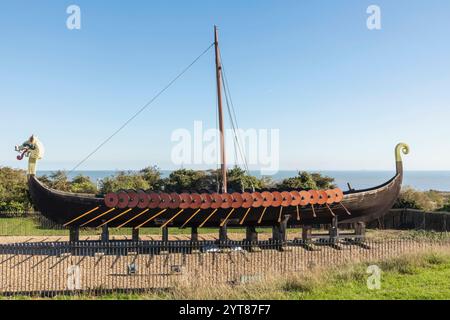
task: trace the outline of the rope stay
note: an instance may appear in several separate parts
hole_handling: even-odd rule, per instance
[[[240,137],[237,132],[237,128],[239,128],[237,123],[237,119],[233,102],[226,75],[222,57],[221,58],[221,62],[222,66],[221,71],[223,79],[224,79],[223,84],[224,91],[227,108],[230,121],[234,135],[235,144],[235,152],[240,153],[239,154],[244,166],[244,168],[248,175],[250,175],[250,172],[247,159],[244,151],[240,141]],[[252,188],[255,189],[255,188],[252,182]],[[237,144],[237,148],[236,147]]]
[[[242,159],[246,171],[249,175],[249,169],[247,160],[244,152],[240,142],[240,138],[236,131],[239,127],[237,123],[237,119],[228,83],[223,64],[222,61],[222,70],[221,70],[224,81],[223,83],[224,91],[227,107],[228,112],[234,135],[235,143],[238,147],[237,150]]]
[[[126,121],[115,131],[107,138],[95,148],[95,149],[79,162],[76,165],[73,169],[68,172],[71,173],[77,169],[92,156],[106,144],[115,136],[121,131],[131,122],[145,110],[180,78],[202,57],[215,45],[212,43],[198,56],[188,65],[175,77],[143,106],[131,117]]]

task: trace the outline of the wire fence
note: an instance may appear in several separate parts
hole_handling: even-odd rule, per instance
[[[48,219],[39,213],[34,212],[30,213],[24,213],[13,216],[0,213],[0,243],[10,242],[9,243],[41,240],[50,241],[64,241],[68,240],[69,234],[69,228],[56,223]],[[122,240],[128,240],[132,239],[132,228],[109,228],[108,231],[111,239]],[[142,239],[149,240],[160,240],[162,231],[159,227],[153,227],[149,228],[140,228],[140,233]],[[101,238],[102,229],[97,228],[80,228],[80,239],[85,240],[97,240]],[[176,240],[186,240],[190,238],[190,229],[170,228],[171,239]],[[201,228],[199,239],[204,240],[211,240],[216,237],[214,234],[218,235],[218,228]],[[245,228],[237,228],[229,227],[231,233],[245,234]],[[271,232],[271,228],[256,228],[263,233]],[[291,231],[299,233],[299,228],[288,227]],[[317,225],[316,228],[326,230],[328,226]]]
[[[257,243],[227,241],[223,243],[212,241],[193,242],[183,241],[162,242],[158,241],[142,241],[82,242],[76,243],[58,242],[0,244],[0,294],[9,296],[24,295],[52,296],[56,294],[105,294],[119,292],[144,292],[168,289],[178,286],[217,285],[238,285],[250,282],[263,281],[269,277],[281,277],[297,274],[305,274],[317,268],[383,260],[407,254],[421,253],[444,249],[450,250],[450,240],[410,240],[400,240],[357,242],[343,240],[339,242],[304,242],[298,239],[286,242],[261,241]]]

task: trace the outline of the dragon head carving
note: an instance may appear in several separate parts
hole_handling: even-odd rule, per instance
[[[29,157],[28,168],[28,174],[32,174],[32,175],[36,174],[36,164],[37,160],[39,160],[43,158],[45,150],[43,145],[36,136],[32,135],[31,137],[20,145],[15,145],[15,151],[19,153],[16,160],[21,160],[25,157]]]

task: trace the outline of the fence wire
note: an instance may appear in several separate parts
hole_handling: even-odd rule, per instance
[[[197,242],[181,241],[162,242],[158,241],[141,241],[79,242],[75,243],[63,242],[16,243],[0,245],[0,294],[8,296],[22,295],[53,296],[59,294],[104,294],[120,292],[137,293],[169,289],[177,286],[220,285],[238,285],[278,277],[286,277],[292,275],[305,275],[318,268],[325,268],[353,263],[378,261],[396,257],[406,254],[423,253],[441,249],[450,249],[450,240],[403,240],[353,242],[339,241],[338,243],[324,241],[313,243],[299,240],[284,242],[267,241],[255,243],[230,241],[223,243],[208,241]]]

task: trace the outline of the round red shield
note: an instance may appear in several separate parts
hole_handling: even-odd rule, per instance
[[[231,194],[233,199],[232,204],[232,208],[241,208],[243,203],[243,198],[241,193],[236,192]]]
[[[320,205],[322,205],[326,203],[328,199],[328,196],[326,192],[327,191],[321,190],[318,191],[319,195],[319,198],[317,203]]]
[[[160,201],[159,208],[164,209],[168,208],[170,204],[171,200],[171,198],[169,194],[165,193],[160,193],[161,203]]]
[[[181,202],[181,198],[179,194],[174,192],[170,194],[171,202],[170,200],[169,208],[174,209],[179,208],[180,202]]]
[[[292,206],[296,206],[300,205],[301,197],[299,192],[297,191],[291,191],[290,193],[292,198],[291,203]]]
[[[222,203],[222,199],[221,195],[217,193],[214,193],[210,196],[212,197],[211,208],[213,209],[217,209],[221,207]]]
[[[192,201],[189,208],[196,209],[200,208],[200,207],[202,203],[202,199],[200,195],[201,194],[196,193],[192,193],[191,196]]]
[[[265,191],[261,194],[263,198],[263,207],[267,207],[271,206],[274,200],[274,197],[272,193],[267,191]]]
[[[283,200],[281,193],[277,191],[273,191],[275,192],[272,192],[272,194],[274,198],[273,203],[272,201],[272,206],[275,207],[279,207],[281,204]]]
[[[138,193],[138,202],[137,207],[141,209],[147,208],[149,204],[150,199],[148,194],[145,191],[141,190],[140,190],[136,193]]]
[[[255,208],[261,207],[263,204],[264,199],[260,192],[253,192],[252,195],[253,199],[252,206]]]
[[[128,208],[135,208],[137,205],[139,201],[138,194],[137,192],[133,190],[129,190],[128,192],[129,200],[128,204]]]
[[[282,200],[281,204],[283,207],[287,207],[291,205],[292,200],[292,196],[290,192],[284,191],[285,192],[281,192]]]
[[[308,191],[307,191],[304,190],[299,192],[301,198],[300,203],[301,206],[305,206],[309,204],[310,203],[311,195]]]
[[[192,200],[191,195],[187,193],[184,193],[180,194],[181,201],[179,207],[182,209],[186,209],[190,207]]]
[[[130,200],[128,193],[124,191],[121,191],[117,194],[118,198],[118,202],[117,207],[121,209],[123,209],[127,207]]]
[[[334,191],[336,195],[335,202],[339,203],[340,202],[343,200],[344,195],[341,189],[337,188],[335,189],[334,190]]]
[[[152,192],[150,193],[149,194],[149,203],[148,208],[153,209],[158,207],[161,201],[160,195],[158,193]]]
[[[212,199],[212,198],[211,194],[207,193],[202,193],[201,196],[202,201],[201,204],[200,208],[203,209],[207,209],[211,207]]]
[[[320,197],[318,191],[316,190],[310,190],[308,191],[311,196],[310,201],[309,203],[313,205],[318,203]]]
[[[119,201],[118,195],[115,193],[109,193],[105,195],[104,200],[105,205],[109,208],[113,208],[117,206]]]
[[[232,198],[231,194],[225,193],[223,194],[221,194],[222,200],[221,208],[223,209],[227,209],[231,207],[233,200],[233,196]]]
[[[336,197],[336,193],[332,190],[326,190],[327,196],[328,196],[327,203],[327,204],[331,204],[335,202]]]
[[[242,195],[243,200],[242,207],[244,208],[248,208],[252,207],[253,202],[253,198],[252,194],[248,193],[249,192],[244,192]]]

